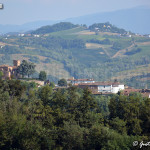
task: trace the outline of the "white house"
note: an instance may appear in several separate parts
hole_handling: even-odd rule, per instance
[[[0,3],[0,9],[3,9],[3,5],[4,4]]]
[[[20,33],[22,34],[18,34],[18,36],[23,37],[26,35],[24,34]]]
[[[0,45],[0,48],[3,48],[4,46],[5,45]]]
[[[123,84],[120,84],[116,85],[112,85],[112,93],[118,93],[120,91],[125,89],[125,86]]]
[[[112,85],[107,85],[103,84],[105,85],[102,84],[100,85],[98,85],[98,92],[107,93],[105,92],[110,93],[112,92]]]
[[[36,35],[32,35],[35,37],[40,37],[40,35],[34,34]]]
[[[105,83],[100,83],[98,86],[98,92],[107,93],[118,93],[120,91],[125,89],[123,84],[121,84],[118,82],[113,82],[115,83],[110,82],[109,84],[109,82],[107,83],[103,82]]]
[[[77,85],[81,88],[89,87],[88,88],[94,93],[113,93],[115,94],[119,92],[120,91],[125,89],[124,85],[119,83],[120,82],[94,82],[92,83],[81,83]]]

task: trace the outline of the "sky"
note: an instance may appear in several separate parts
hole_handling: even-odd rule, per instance
[[[101,12],[108,12],[122,9],[138,7],[139,6],[145,6],[150,8],[150,0],[0,0],[0,3],[3,3],[4,7],[4,9],[0,11],[0,24],[22,24],[35,21],[42,20],[60,20],[91,14]]]

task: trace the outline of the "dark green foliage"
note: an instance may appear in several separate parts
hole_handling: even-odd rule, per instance
[[[138,48],[136,49],[125,53],[125,55],[133,55],[137,53],[141,52],[142,49],[140,48]]]
[[[59,79],[56,77],[49,75],[47,75],[47,79],[48,79],[52,82],[57,83]]]
[[[116,42],[114,43],[113,44],[112,49],[119,50],[121,49],[121,43],[117,42]]]
[[[51,26],[45,26],[40,28],[35,31],[32,32],[32,34],[44,34],[54,32],[65,30],[70,29],[77,27],[78,26],[68,22],[61,22],[56,24],[55,24]]]
[[[45,71],[40,71],[39,76],[39,80],[45,81],[47,79],[47,75]]]
[[[143,114],[141,107],[143,99],[141,96],[133,94],[128,97],[124,96],[114,96],[111,100],[109,106],[110,114],[110,118],[114,120],[114,119],[116,120],[117,119],[116,124],[117,122],[121,124],[122,124],[122,132],[124,132],[124,130],[127,130],[127,132],[130,136],[130,134],[135,135],[141,135],[142,131],[142,127],[141,124],[143,120],[144,119],[146,118],[140,119],[140,115],[144,115]],[[124,123],[120,121],[122,120],[126,121]],[[125,125],[126,123],[126,129],[124,129]],[[117,116],[118,118],[116,118]],[[121,120],[119,120],[120,118]],[[118,128],[120,128],[119,126]],[[146,105],[145,106],[146,108]]]
[[[30,62],[35,63],[39,63],[39,58],[35,56],[30,55],[26,55],[23,57],[28,57]]]
[[[67,81],[65,79],[61,79],[58,81],[58,85],[61,86],[67,86]]]
[[[55,83],[54,82],[50,82],[50,87],[54,88],[55,87]]]
[[[2,80],[3,75],[4,75],[2,71],[0,71],[0,80]]]
[[[19,80],[10,80],[6,82],[7,81],[2,80],[1,82],[0,80],[0,93],[5,95],[6,93],[10,94],[8,95],[12,97],[10,98],[16,97],[21,98],[22,94],[23,94],[27,87],[24,85],[21,84],[23,83]]]
[[[76,87],[72,86],[67,89],[59,89],[53,92],[51,87],[48,85],[42,87],[37,90],[33,83],[22,82],[17,80],[5,81],[0,80],[0,150],[12,149],[31,150],[31,149],[40,150],[49,150],[53,149],[72,150],[114,150],[139,149],[139,145],[134,148],[132,143],[135,141],[150,141],[149,137],[150,133],[149,129],[150,123],[149,115],[150,111],[150,99],[141,97],[139,94],[134,93],[129,96],[115,95],[107,100],[107,97],[93,96],[88,89],[83,90]],[[106,107],[108,104],[104,104],[104,98],[109,103],[110,100],[109,108],[110,116]]]
[[[3,47],[0,51],[1,54],[16,54],[21,53],[20,49],[18,47],[14,46],[9,46],[7,45]]]
[[[107,45],[111,45],[113,43],[108,39],[100,40],[94,39],[90,39],[92,40],[87,40],[87,42],[94,43]]]
[[[38,38],[23,39],[25,38],[19,39],[18,38],[18,42],[20,42],[28,45],[32,45],[38,48],[40,47],[38,46],[41,46],[45,48],[58,49],[62,49],[77,48],[85,48],[85,42],[81,39],[64,39],[60,37],[48,36],[50,37],[45,37],[44,39],[43,37],[36,39]],[[33,58],[32,56],[31,59]]]
[[[97,30],[103,32],[111,32],[116,33],[125,34],[128,32],[123,29],[118,28],[114,26],[108,22],[105,23],[96,23],[90,26],[89,27],[90,30],[93,31]]]
[[[51,63],[51,60],[48,58],[47,58],[42,62],[47,63]]]
[[[21,64],[17,69],[17,72],[24,77],[24,76],[28,76],[28,77],[34,73],[35,71],[35,65],[33,63],[29,62],[28,62],[25,60],[23,60]]]
[[[39,89],[39,97],[45,106],[46,105],[49,103],[51,97],[50,97],[52,93],[52,88],[48,85],[45,86]]]
[[[71,149],[78,150],[76,149],[80,150],[84,149],[84,144],[83,146],[84,142],[84,131],[85,129],[80,127],[78,124],[70,122],[65,122],[63,131],[62,136],[62,142],[64,146],[63,148],[69,150],[73,150]]]

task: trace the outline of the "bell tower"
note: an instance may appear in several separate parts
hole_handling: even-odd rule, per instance
[[[13,65],[17,67],[20,66],[21,63],[20,60],[13,60]]]

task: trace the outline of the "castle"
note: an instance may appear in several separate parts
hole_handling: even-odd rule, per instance
[[[0,65],[0,71],[3,72],[3,76],[2,79],[11,79],[12,77],[17,78],[20,76],[17,74],[17,67],[20,66],[21,63],[20,60],[13,60],[13,66],[5,65]]]

